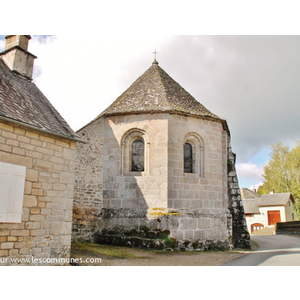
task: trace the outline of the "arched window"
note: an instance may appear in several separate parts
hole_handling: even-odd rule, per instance
[[[123,137],[121,141],[122,148],[121,149],[121,155],[120,174],[128,176],[147,176],[149,173],[149,139],[145,131],[137,128],[133,128],[126,132]]]
[[[185,143],[184,146],[184,173],[193,173],[193,152],[192,145],[189,143]]]
[[[253,231],[262,230],[264,228],[263,224],[257,223],[253,224],[251,226],[251,234]]]
[[[184,137],[183,150],[183,166],[184,172],[185,174],[192,173],[194,177],[195,176],[204,177],[204,143],[202,137],[197,134],[198,133],[190,132]]]
[[[136,139],[132,144],[131,159],[131,171],[136,172],[143,172],[144,170],[144,141],[140,139]]]

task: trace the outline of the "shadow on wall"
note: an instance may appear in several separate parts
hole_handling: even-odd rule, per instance
[[[135,128],[128,131],[121,137],[116,138],[117,131],[114,132],[109,124],[112,118],[105,125],[105,140],[103,154],[104,158],[103,165],[103,206],[98,216],[97,227],[94,237],[94,241],[101,244],[106,244],[145,248],[164,249],[168,248],[186,250],[211,250],[216,249],[223,250],[231,247],[227,238],[222,241],[218,238],[209,240],[205,238],[205,228],[198,230],[198,219],[203,217],[203,213],[196,212],[190,209],[175,210],[165,207],[168,202],[164,193],[164,188],[156,177],[162,175],[161,180],[167,181],[167,174],[161,173],[163,169],[155,169],[158,176],[153,176],[146,161],[149,156],[147,134],[142,130]],[[162,207],[153,207],[153,198],[164,199],[160,202]],[[180,231],[185,238],[175,239],[173,233]],[[139,144],[136,150],[136,140]],[[219,222],[228,222],[225,219]],[[144,148],[140,147],[143,142]]]
[[[104,159],[103,164],[103,206],[98,216],[97,227],[95,237],[95,241],[100,243],[115,244],[122,244],[121,239],[133,234],[136,238],[140,237],[145,230],[150,227],[149,221],[147,217],[149,207],[142,192],[142,187],[145,183],[144,173],[148,172],[145,159],[145,153],[148,144],[142,131],[137,129],[128,131],[118,142],[110,122],[115,119],[109,118],[104,122],[105,130],[105,140],[103,154]]]
[[[161,157],[149,157],[155,154],[153,148],[151,154],[148,148],[151,143],[147,141],[146,126],[142,129],[135,128],[134,124],[129,115],[127,121],[122,116],[119,121],[116,117],[106,118],[101,118],[80,131],[81,136],[85,137],[87,144],[82,145],[78,151],[74,207],[73,240],[95,241],[99,243],[150,248],[160,248],[198,249],[202,250],[215,249],[230,249],[231,247],[227,232],[228,215],[218,209],[216,213],[196,207],[192,208],[181,207],[180,209],[167,207],[168,203],[168,177],[166,160],[167,156],[167,140],[163,146],[159,143]],[[151,172],[147,165],[147,161],[151,160]],[[141,145],[144,141],[144,151]],[[158,139],[157,132],[154,138]],[[145,160],[143,166],[142,156]],[[233,184],[238,186],[237,181]],[[149,125],[147,130],[151,130]],[[163,132],[165,137],[167,132]],[[198,201],[195,197],[194,202]],[[237,227],[241,224],[237,223]]]
[[[100,119],[77,132],[86,143],[78,144],[77,151],[75,173],[74,193],[73,216],[72,241],[93,241],[93,235],[96,229],[98,216],[102,207],[103,191],[102,193],[103,183],[103,120]]]

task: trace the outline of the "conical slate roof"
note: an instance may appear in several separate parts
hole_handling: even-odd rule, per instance
[[[173,79],[159,66],[157,61],[155,60],[150,68],[140,77],[100,115],[96,119],[100,117],[107,116],[117,115],[166,112],[173,113],[181,113],[189,115],[198,116],[222,120],[203,106]]]

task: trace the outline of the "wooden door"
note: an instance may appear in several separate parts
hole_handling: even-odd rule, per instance
[[[279,209],[278,211],[268,211],[268,225],[274,225],[276,223],[281,222],[280,213]]]

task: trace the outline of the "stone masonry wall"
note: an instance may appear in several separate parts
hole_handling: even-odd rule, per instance
[[[29,260],[25,264],[35,264],[39,259],[60,258],[69,258],[70,249],[72,218],[74,171],[75,167],[74,162],[76,150],[76,142],[59,138],[36,131],[20,126],[4,122],[0,122],[0,161],[17,165],[26,166],[25,190],[24,195],[22,220],[21,223],[0,223],[0,257],[4,262],[4,258],[8,259],[13,258],[24,258]]]
[[[232,242],[234,247],[237,248],[250,249],[251,247],[250,239],[250,235],[248,231],[246,221],[243,204],[239,187],[238,179],[235,165],[236,161],[235,154],[232,152],[230,140],[228,138],[228,195],[229,201],[228,206],[231,214],[232,220],[232,224],[229,224],[230,227],[229,230],[232,231]]]
[[[137,214],[141,214],[145,217],[149,207],[167,207],[167,133],[168,125],[167,121],[161,120],[161,116],[145,115],[131,115],[117,117],[101,118],[77,132],[86,143],[78,145],[76,163],[73,218],[73,240],[78,241],[82,240],[93,241],[94,233],[103,228],[103,221],[101,217],[101,208],[108,208],[120,209],[127,208],[138,209]],[[131,129],[144,132],[146,137],[145,145],[147,154],[145,165],[145,171],[141,174],[134,174],[128,171],[128,156],[124,153],[126,145],[122,145],[122,140]],[[130,222],[125,222],[122,226],[130,226]]]
[[[103,207],[108,208],[136,208],[145,209],[153,207],[167,207],[167,184],[168,142],[168,122],[161,114],[153,115],[133,115],[113,117],[106,118],[105,123],[104,167]],[[130,146],[126,138],[130,133],[134,134],[136,132],[142,132],[145,143],[145,171],[138,174],[130,171],[130,155],[128,153]]]
[[[78,133],[85,142],[78,145],[76,157],[75,178],[73,217],[73,235],[72,237],[74,241],[93,241],[93,235],[97,227],[97,219],[102,207],[103,190],[102,192],[103,180],[103,119],[99,119],[99,120],[81,129]]]
[[[177,217],[179,224],[177,229],[173,228],[171,232],[171,236],[179,240],[208,241],[220,242],[229,246],[229,238],[227,222],[228,217],[227,174],[227,152],[225,134],[221,123],[212,121],[195,118],[176,115],[172,115],[170,119],[169,148],[169,207],[181,213],[181,218]],[[184,173],[183,160],[183,145],[187,142],[193,144],[194,155],[193,162],[195,166],[193,173]]]
[[[230,249],[234,241],[235,246],[247,245],[247,232],[244,227],[244,214],[240,200],[235,165],[228,163],[232,157],[230,138],[221,123],[217,122],[169,114],[152,114],[147,115],[132,115],[101,118],[82,129],[79,133],[88,144],[79,145],[76,171],[73,234],[74,240],[121,242],[118,238],[128,241],[129,235],[134,232],[142,236],[153,235],[168,231],[170,238],[178,240],[178,247],[191,247],[203,249]],[[145,171],[138,173],[130,172],[127,137],[136,132],[145,140]],[[185,142],[194,143],[197,154],[195,158],[196,172],[185,175],[183,165],[183,146]]]
[[[197,249],[212,246],[219,249],[230,248],[228,228],[228,219],[230,215],[228,209],[227,180],[227,145],[222,124],[215,122],[182,116],[167,114],[152,115],[135,115],[106,118],[105,124],[103,195],[103,208],[99,214],[97,240],[113,239],[116,243],[117,236],[126,236],[134,231],[140,234],[147,228],[152,232],[169,232],[170,238],[177,239],[179,248],[189,248],[193,244]],[[141,130],[147,135],[148,152],[145,156],[149,167],[141,174],[130,174],[126,168],[126,158],[123,154],[127,142],[122,138],[130,131]],[[192,137],[196,137],[197,167],[197,172],[190,174],[184,174],[183,161],[183,145],[186,139],[194,141]]]

